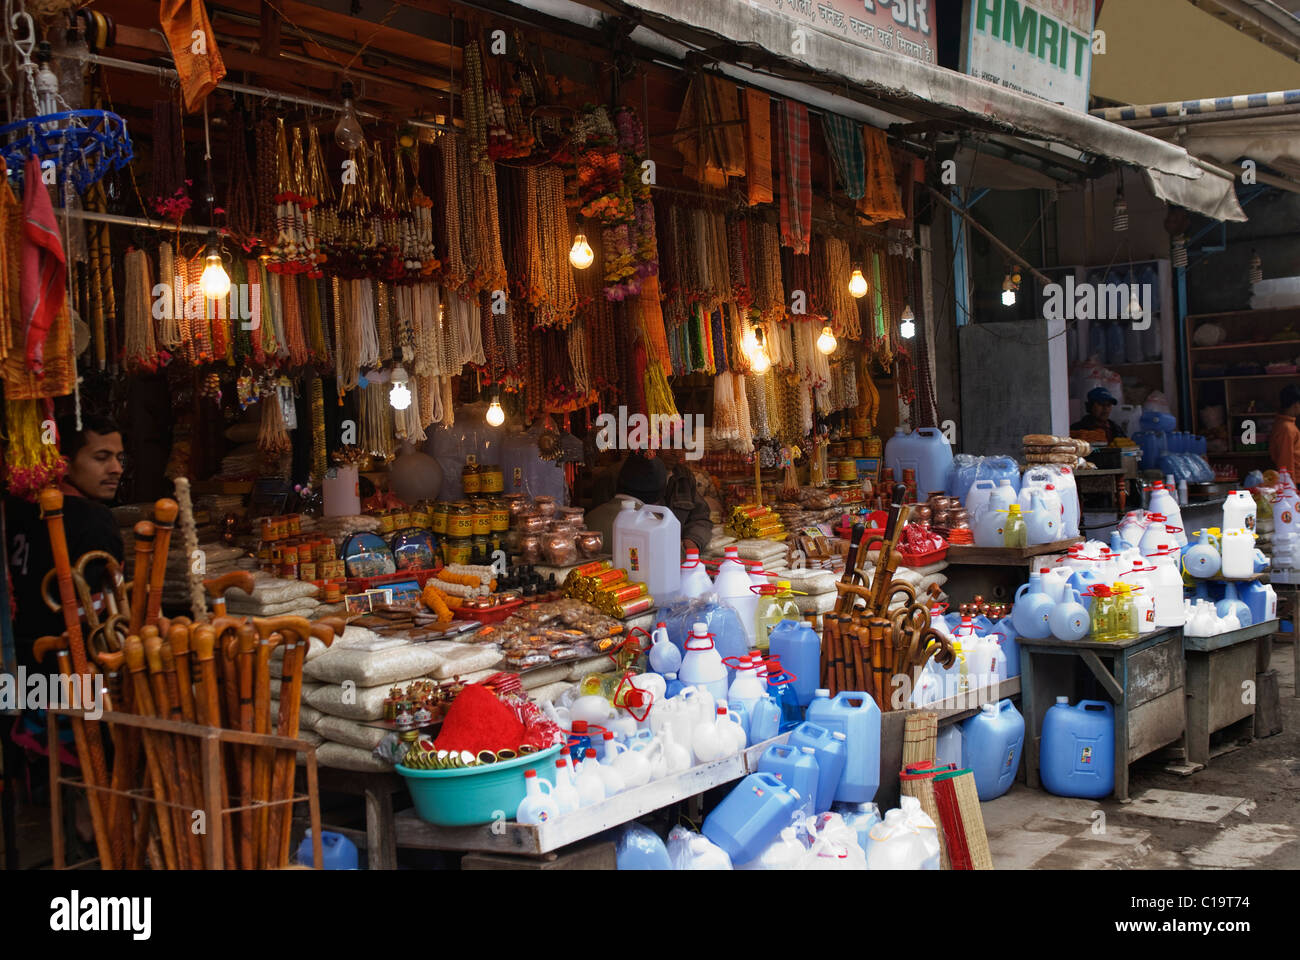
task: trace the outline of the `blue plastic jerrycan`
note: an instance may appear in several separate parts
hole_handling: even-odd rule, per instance
[[[1024,719],[1008,698],[997,704],[983,704],[980,712],[962,724],[963,738],[962,754],[964,763],[973,772],[979,799],[984,802],[994,799],[1009,790],[1017,774],[1023,745],[1025,728]]]
[[[799,705],[805,708],[811,701],[820,676],[821,644],[818,635],[809,623],[803,620],[783,620],[772,629],[769,640],[771,656],[778,658],[784,669],[795,677],[791,683]]]
[[[734,863],[747,863],[757,858],[799,814],[803,798],[773,774],[758,772],[745,777],[705,819],[702,828],[703,835],[725,851]]]
[[[808,708],[807,720],[831,730],[844,733],[846,737],[847,759],[834,799],[843,802],[865,802],[873,800],[880,782],[880,740],[881,714],[873,699],[866,692],[844,691],[831,698],[828,691],[818,690]]]
[[[752,745],[757,744],[777,736],[780,731],[782,714],[781,707],[773,696],[767,695],[753,703],[749,719],[748,742]]]
[[[843,731],[832,731],[814,722],[806,721],[791,731],[788,743],[794,747],[811,747],[818,764],[819,775],[814,803],[814,813],[820,813],[830,809],[843,774],[847,759],[847,739]]]
[[[815,807],[819,776],[819,769],[813,747],[773,744],[764,751],[759,760],[757,768],[758,772],[771,773],[796,791],[801,799],[801,809],[804,815],[811,816],[816,812]]]
[[[321,837],[322,855],[322,868],[328,870],[358,870],[358,851],[353,842],[343,835],[330,831],[322,831]],[[296,860],[299,865],[313,867],[312,833],[308,828],[296,854]]]
[[[1114,709],[1112,703],[1099,701],[1082,701],[1071,707],[1067,697],[1056,697],[1056,704],[1047,711],[1043,722],[1039,763],[1041,780],[1045,789],[1058,796],[1082,798],[1103,798],[1113,793],[1115,768]]]

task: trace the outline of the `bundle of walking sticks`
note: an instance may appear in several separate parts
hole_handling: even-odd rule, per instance
[[[896,543],[910,511],[903,501],[907,489],[900,483],[895,487],[884,535],[868,538],[863,524],[856,524],[851,531],[848,556],[842,580],[836,585],[839,596],[834,610],[823,616],[823,650],[820,685],[835,694],[842,691],[865,692],[873,698],[882,712],[905,707],[920,670],[931,656],[944,667],[952,664],[956,653],[947,637],[931,628],[929,609],[917,599],[912,585],[893,578],[900,562]],[[866,585],[858,564],[875,543],[879,545],[879,554],[870,586]],[[891,612],[901,596],[902,603]]]
[[[135,526],[135,580],[128,586],[114,557],[96,550],[71,564],[63,524],[63,495],[55,488],[46,488],[39,497],[56,564],[42,589],[47,603],[63,614],[65,634],[38,640],[35,653],[43,660],[52,652],[62,675],[102,675],[105,711],[171,723],[108,722],[113,750],[110,773],[100,722],[73,711],[70,717],[101,865],[104,869],[278,868],[288,863],[294,794],[295,745],[298,734],[303,662],[313,636],[328,644],[344,624],[335,618],[312,623],[301,617],[241,618],[226,616],[224,594],[233,587],[252,593],[252,576],[242,571],[203,583],[214,609],[206,622],[160,616],[168,547],[179,507],[167,498],[155,503],[154,519]],[[278,716],[271,717],[272,652],[283,648]],[[249,737],[233,742],[212,738],[212,728],[287,738],[278,745]],[[91,563],[102,563],[102,620],[85,573]],[[203,842],[208,817],[221,817],[221,847]],[[51,578],[57,583],[57,599],[49,595]]]

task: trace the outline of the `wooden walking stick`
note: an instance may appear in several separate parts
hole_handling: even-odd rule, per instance
[[[253,664],[258,641],[256,630],[249,624],[241,624],[222,652],[227,659],[238,657],[237,675],[239,691],[236,728],[251,733],[254,728],[254,687]],[[237,748],[241,807],[251,807],[253,796],[252,751],[246,744]],[[240,811],[240,861],[242,869],[254,869],[253,850],[254,812],[251,808]]]
[[[159,760],[168,775],[175,778],[168,791],[173,805],[167,809],[171,818],[177,858],[180,869],[192,869],[187,836],[189,825],[183,807],[189,807],[188,784],[183,761],[183,745],[178,745],[171,734],[160,734],[158,738]],[[161,653],[162,641],[155,629],[150,633],[150,626],[146,623],[146,635],[143,639],[145,657],[155,717],[170,719],[171,713]]]
[[[62,514],[63,495],[57,488],[48,487],[41,491],[39,498],[42,513],[47,525],[59,590],[71,664],[76,673],[86,679],[90,674],[81,629]],[[74,718],[74,738],[79,724],[82,731],[77,747],[87,786],[102,787],[108,784],[101,732],[97,721]],[[100,795],[96,789],[86,791],[101,864],[104,869],[112,869],[121,859],[122,843],[113,844],[107,829]]]
[[[155,624],[158,620],[161,609],[162,590],[165,578],[169,548],[173,525],[179,508],[175,501],[167,498],[156,500],[154,511],[155,539],[149,582],[149,593],[145,624]]]
[[[195,723],[193,692],[190,683],[188,665],[189,641],[189,626],[174,621],[168,632],[168,639],[161,645],[160,654],[167,688],[171,719]],[[186,803],[191,804],[191,815],[203,806],[201,767],[198,743],[191,737],[178,735],[175,740],[178,759],[181,766],[182,785],[186,788]],[[192,863],[199,869],[203,864],[203,844],[192,828],[186,831]],[[185,664],[181,663],[176,651],[177,643],[185,650]]]
[[[277,645],[288,642],[285,635],[272,631],[259,637],[256,652],[253,698],[254,713],[253,728],[255,733],[266,734],[271,733],[270,698],[270,665],[271,653]],[[260,805],[254,812],[253,850],[258,862],[265,858],[269,826],[269,807],[264,805],[270,796],[272,763],[275,750],[265,747],[256,747],[253,756],[253,801]]]
[[[151,566],[155,537],[155,527],[151,521],[141,521],[133,527],[134,537],[134,561],[130,611],[130,635],[138,636],[144,624],[148,605],[149,572]]]
[[[144,730],[142,740],[145,750],[146,762],[155,801],[155,813],[163,854],[163,862],[168,870],[178,869],[178,861],[172,829],[173,823],[170,808],[166,806],[169,798],[165,768],[169,774],[173,767],[165,765],[162,747],[163,736],[152,730]],[[131,635],[124,642],[124,652],[133,687],[133,700],[137,714],[147,717],[156,717],[153,698],[146,672],[144,645],[139,637]]]
[[[240,589],[246,594],[251,596],[255,589],[255,580],[248,571],[233,571],[219,577],[203,581],[203,588],[212,602],[212,616],[214,620],[226,616],[226,603],[225,594],[231,589]]]
[[[197,721],[201,724],[217,727],[221,726],[220,700],[214,652],[217,631],[211,625],[197,625],[191,635],[190,642],[197,680],[195,702]],[[224,861],[227,869],[238,869],[234,846],[233,815],[228,815],[222,834]],[[228,772],[224,761],[220,769],[220,786],[222,807],[227,809],[230,805]],[[210,815],[221,816],[220,811],[209,811]]]
[[[114,750],[114,762],[110,785],[115,792],[109,794],[107,820],[110,830],[122,839],[124,850],[120,868],[133,870],[136,860],[131,814],[132,806],[129,800],[119,795],[134,786],[134,759],[132,751],[139,748],[138,738],[129,737],[130,729],[111,724],[110,729]],[[105,711],[118,709],[126,685],[124,652],[119,651],[92,651],[92,656],[105,676],[109,690],[104,705]]]
[[[298,734],[303,664],[306,650],[314,633],[328,644],[333,641],[333,630],[328,627],[315,627],[304,618],[284,616],[266,619],[254,618],[254,624],[260,635],[265,637],[278,633],[284,637],[284,656],[282,670],[279,712],[276,731],[279,736],[296,739]],[[263,868],[278,869],[287,859],[288,835],[291,825],[291,810],[287,805],[270,808],[266,850],[263,857]],[[274,769],[269,800],[292,799],[294,758],[293,751],[282,750],[274,757]]]

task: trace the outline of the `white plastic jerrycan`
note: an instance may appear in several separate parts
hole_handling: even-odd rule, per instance
[[[552,785],[547,781],[538,779],[536,770],[525,770],[526,795],[517,808],[515,818],[518,823],[536,825],[544,823],[559,816],[559,808],[552,794]]]
[[[675,599],[679,593],[681,574],[678,558],[680,550],[680,523],[670,508],[645,504],[638,510],[634,501],[624,500],[613,527],[613,560],[615,567],[627,570],[629,581],[646,582],[649,593],[661,603]]]
[[[682,662],[682,652],[670,641],[665,622],[658,622],[652,634],[652,644],[648,657],[650,668],[660,674],[674,673],[678,671]]]
[[[685,644],[686,651],[678,675],[682,683],[700,688],[708,692],[714,701],[727,698],[727,670],[709,632],[705,623],[698,622],[693,625],[692,632]]]

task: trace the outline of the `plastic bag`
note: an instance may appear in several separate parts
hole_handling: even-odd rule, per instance
[[[616,865],[618,870],[668,870],[673,869],[665,843],[656,833],[644,825],[634,821],[619,828],[618,836],[615,842]]]
[[[726,852],[699,833],[677,826],[670,831],[667,842],[667,850],[672,869],[677,870],[733,870],[730,858]]]
[[[800,839],[794,826],[782,829],[780,836],[770,844],[760,856],[745,864],[735,866],[736,870],[791,870],[800,869],[809,849]]]
[[[881,821],[881,814],[878,806],[872,801],[862,803],[837,803],[833,805],[832,812],[839,814],[850,829],[854,830],[857,835],[859,845],[866,856],[870,848],[869,831]]]
[[[900,800],[900,808],[888,811],[883,821],[870,829],[871,848],[867,857],[868,869],[876,870],[919,869],[940,869],[939,837],[936,825],[922,809],[918,798],[904,796]]]
[[[670,639],[685,656],[685,644],[691,633],[694,623],[701,622],[706,624],[707,631],[712,634],[715,647],[722,658],[739,658],[748,654],[750,648],[746,631],[736,610],[728,604],[719,600],[715,594],[707,594],[702,597],[691,600],[682,600],[660,609],[658,619],[665,624]],[[735,670],[728,666],[728,687],[734,678]]]
[[[849,826],[840,814],[829,811],[807,821],[813,842],[801,862],[802,869],[817,870],[867,870],[867,858],[858,840],[857,832]]]

